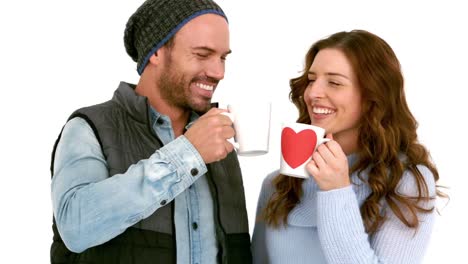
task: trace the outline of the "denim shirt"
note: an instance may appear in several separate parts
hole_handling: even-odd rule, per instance
[[[71,120],[65,125],[56,151],[54,167],[54,176],[51,183],[53,210],[59,232],[66,246],[72,251],[79,253],[91,247],[105,243],[120,234],[139,221],[149,216],[162,205],[158,201],[165,200],[170,201],[175,200],[175,207],[174,211],[177,258],[177,263],[216,263],[217,247],[213,211],[213,202],[205,174],[207,169],[200,155],[189,141],[182,135],[175,139],[170,119],[166,116],[161,115],[152,108],[151,113],[152,126],[164,145],[148,158],[130,166],[126,172],[109,177],[107,165],[100,146],[91,128],[84,119],[78,117]],[[200,176],[193,177],[189,171],[193,168],[197,168]],[[192,113],[187,129],[197,119],[197,115]]]

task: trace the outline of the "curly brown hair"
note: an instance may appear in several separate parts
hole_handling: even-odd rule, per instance
[[[396,216],[407,226],[411,228],[417,228],[419,224],[417,212],[431,212],[435,208],[425,208],[419,204],[423,201],[428,201],[435,198],[430,196],[428,187],[417,165],[424,165],[431,171],[436,182],[439,178],[438,172],[431,160],[429,153],[425,147],[418,142],[416,129],[418,125],[407,104],[404,91],[404,81],[399,62],[391,47],[381,38],[369,32],[362,30],[354,30],[349,32],[338,32],[313,44],[306,55],[304,71],[301,76],[290,80],[290,99],[298,109],[299,115],[297,122],[307,124],[311,122],[303,96],[309,82],[308,77],[308,71],[319,51],[326,48],[338,49],[344,53],[354,69],[361,92],[362,98],[362,115],[359,126],[357,161],[350,169],[350,173],[357,172],[361,180],[367,183],[372,191],[360,208],[365,228],[368,233],[374,233],[385,220],[385,215],[381,215],[381,206],[378,202],[384,199]],[[275,190],[262,214],[262,218],[271,226],[278,227],[281,223],[285,224],[288,216],[291,211],[299,202],[302,195],[302,179],[279,175],[272,182]],[[398,193],[397,188],[405,170],[410,170],[416,182],[418,193],[417,197],[408,197]],[[370,176],[365,180],[360,175],[365,170]],[[445,196],[441,191],[437,190],[437,196]],[[407,158],[401,159],[402,154]]]

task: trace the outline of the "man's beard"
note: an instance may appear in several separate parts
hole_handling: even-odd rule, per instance
[[[165,64],[165,67],[158,82],[162,98],[169,104],[179,108],[187,110],[192,110],[201,113],[208,111],[210,107],[211,100],[205,100],[202,102],[196,102],[194,97],[191,95],[190,86],[192,82],[199,78],[188,80],[185,75],[181,73],[175,65],[168,59]]]

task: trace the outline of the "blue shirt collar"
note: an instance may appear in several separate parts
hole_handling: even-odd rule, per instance
[[[163,115],[160,113],[150,105],[150,116],[151,124],[153,125],[160,126],[164,124],[171,124],[170,118],[167,116]],[[184,127],[187,129],[199,118],[199,116],[196,112],[192,111],[190,115],[188,124]]]

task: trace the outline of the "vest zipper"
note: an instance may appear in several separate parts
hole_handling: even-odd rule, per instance
[[[221,236],[219,241],[219,245],[220,243],[218,250],[220,251],[221,261],[222,264],[225,254],[225,248],[226,246],[225,241],[226,233],[224,228],[222,225],[220,215],[220,208],[218,196],[218,190],[216,185],[212,177],[210,170],[207,173],[208,179],[211,184],[214,196],[213,200],[215,204],[215,214],[217,222],[217,226],[221,232]],[[208,166],[212,167],[212,164]]]

